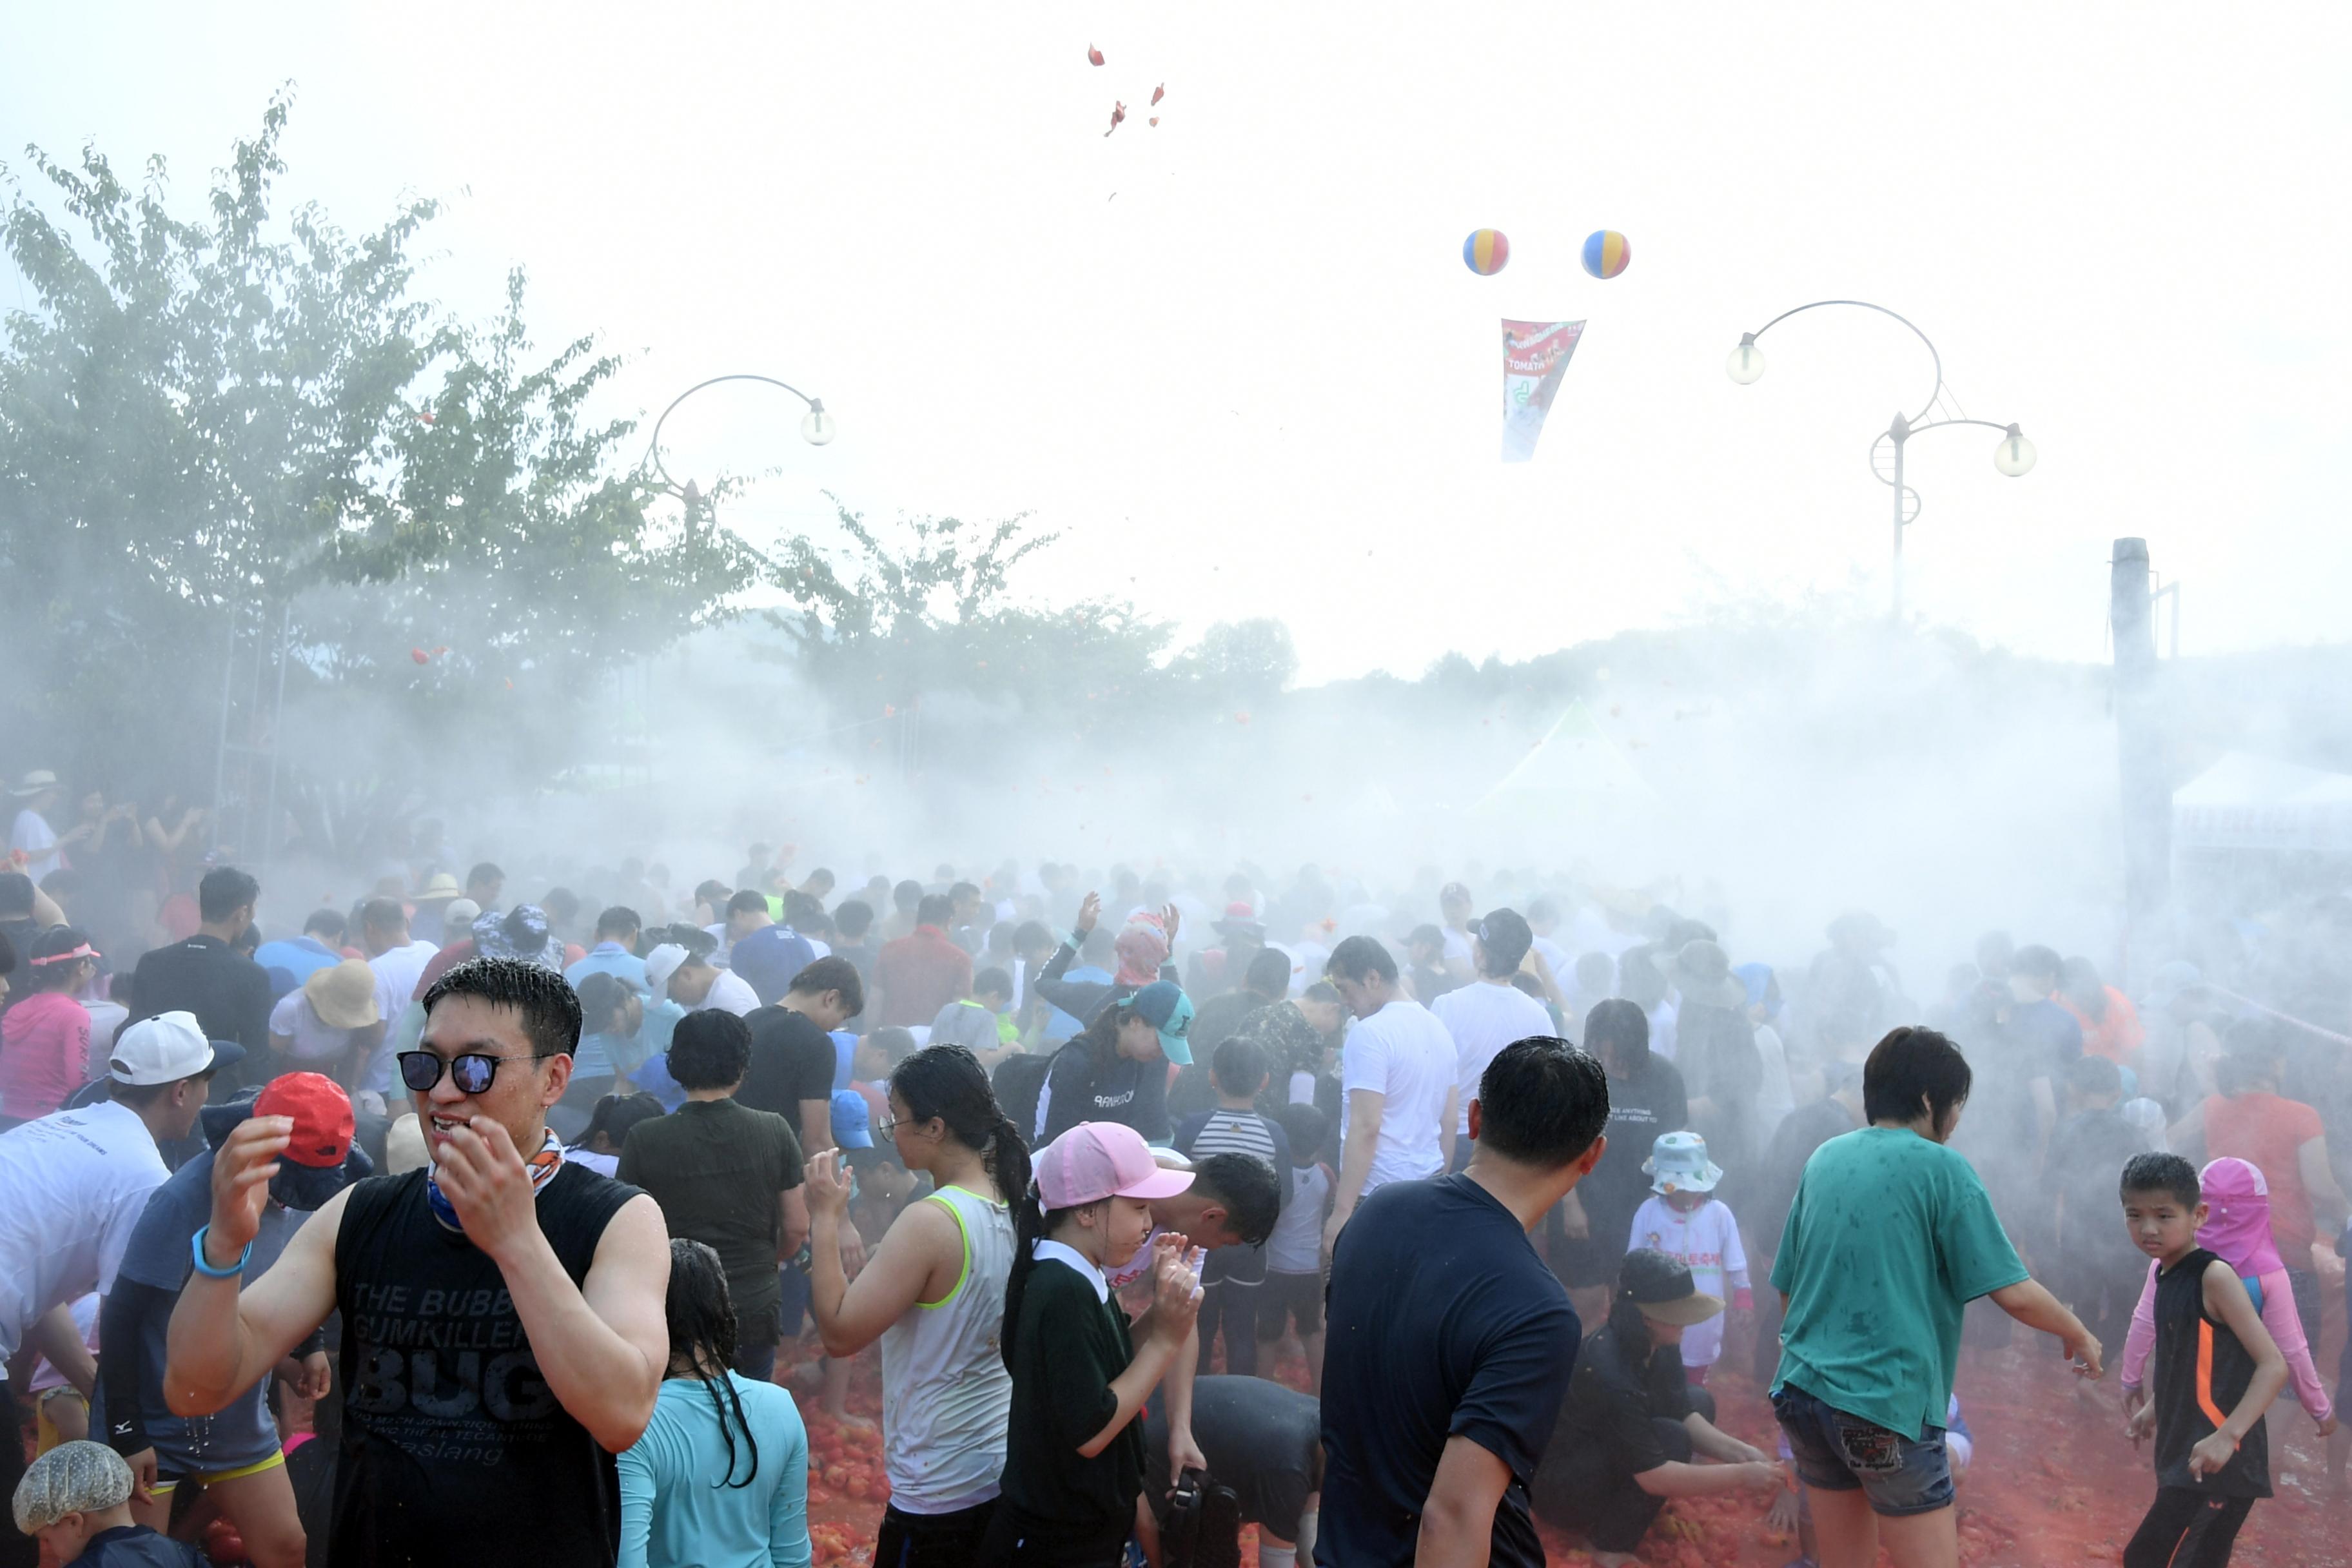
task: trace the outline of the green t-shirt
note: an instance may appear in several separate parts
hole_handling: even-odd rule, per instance
[[[1969,1301],[2028,1279],[2027,1270],[2003,1231],[1981,1182],[1964,1157],[1908,1130],[1869,1127],[1828,1141],[1807,1161],[1775,1261],[1770,1284],[1789,1298],[1776,1385],[1793,1384],[1834,1408],[1917,1440],[1944,1424],[1957,1363],[1964,1308]]]

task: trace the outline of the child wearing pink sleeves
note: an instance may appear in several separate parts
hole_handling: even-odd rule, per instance
[[[2210,1215],[2196,1237],[2198,1245],[2220,1257],[2244,1281],[2266,1328],[2286,1359],[2296,1397],[2325,1437],[2336,1426],[2331,1400],[2316,1373],[2283,1262],[2272,1236],[2268,1188],[2259,1169],[2245,1160],[2225,1157],[2210,1162],[2199,1178]],[[2151,1263],[2148,1279],[2137,1303],[2121,1363],[2121,1379],[2126,1392],[2139,1387],[2155,1341],[2154,1310],[2157,1267]]]

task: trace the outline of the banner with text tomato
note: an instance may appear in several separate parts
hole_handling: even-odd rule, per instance
[[[1501,322],[1505,360],[1505,417],[1501,458],[1507,463],[1531,458],[1544,421],[1586,323],[1582,321],[1533,322],[1506,320]]]

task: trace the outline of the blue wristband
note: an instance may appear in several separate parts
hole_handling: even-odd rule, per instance
[[[207,1278],[220,1279],[240,1278],[252,1254],[253,1244],[248,1242],[236,1263],[226,1268],[215,1268],[208,1263],[204,1247],[210,1230],[208,1223],[193,1235],[191,1245],[193,1266],[195,1272]]]

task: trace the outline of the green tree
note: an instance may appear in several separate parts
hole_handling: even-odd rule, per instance
[[[583,405],[619,368],[588,339],[532,357],[517,273],[499,317],[472,328],[415,295],[411,247],[436,205],[411,200],[376,229],[353,237],[311,204],[272,216],[289,98],[281,93],[213,180],[201,217],[174,215],[160,159],[132,188],[95,147],[70,163],[28,148],[35,194],[14,175],[0,236],[36,302],[5,317],[0,374],[0,725],[12,754],[118,784],[208,782],[231,617],[290,631],[289,702],[348,717],[347,730],[392,742],[355,758],[340,732],[279,736],[280,750],[456,782],[469,763],[552,775],[570,726],[604,672],[719,616],[756,559],[735,537],[710,526],[660,527],[647,512],[655,494],[616,461],[632,425],[585,419]],[[465,742],[419,756],[418,737],[454,738]]]

